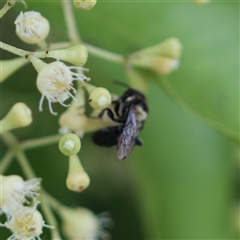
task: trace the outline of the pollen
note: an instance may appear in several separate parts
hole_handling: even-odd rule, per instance
[[[65,142],[64,147],[65,149],[70,150],[70,151],[74,149],[75,145],[74,141],[70,140],[69,140]]]
[[[105,96],[101,96],[98,100],[98,105],[101,107],[106,105],[107,104],[108,106],[108,103],[109,105],[108,100]]]

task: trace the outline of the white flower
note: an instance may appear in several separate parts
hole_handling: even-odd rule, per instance
[[[22,207],[22,204],[28,202],[26,198],[35,198],[38,194],[37,192],[40,188],[40,179],[36,178],[26,181],[24,181],[21,177],[16,175],[4,176],[0,175],[1,184],[0,185],[1,194],[0,197],[0,207],[1,209],[8,217],[15,213],[19,207]]]
[[[74,98],[70,91],[72,90],[76,94],[76,90],[73,88],[72,83],[74,80],[78,80],[82,82],[89,80],[87,77],[80,73],[76,73],[71,70],[87,70],[81,67],[69,67],[60,61],[56,61],[49,64],[42,68],[38,75],[37,80],[37,86],[42,95],[39,106],[39,110],[42,111],[42,105],[45,96],[49,103],[49,109],[52,114],[57,115],[53,112],[51,104],[53,102],[57,102],[66,107],[68,106],[62,103],[70,97]]]
[[[38,12],[33,11],[29,11],[29,12],[22,13],[22,11],[15,21],[16,28],[16,32],[19,38],[23,41],[27,43],[32,44],[38,43],[46,38],[49,32],[50,28],[48,20],[46,18],[42,17],[40,13]]]
[[[89,10],[91,9],[96,5],[97,1],[97,0],[73,0],[75,7],[80,8],[78,9]]]
[[[73,209],[69,208],[64,208],[59,211],[60,215],[62,218],[62,229],[65,236],[69,239],[93,240],[96,239],[110,239],[110,234],[103,228],[105,227],[109,227],[113,225],[113,221],[104,213],[99,215],[100,216],[96,216],[93,212],[86,208],[79,208],[81,207]]]
[[[12,240],[20,240],[18,239],[27,240],[33,240],[37,239],[40,240],[40,234],[42,234],[42,228],[45,227],[51,228],[51,226],[46,225],[42,217],[41,213],[37,210],[36,209],[38,203],[37,203],[32,207],[20,207],[12,216],[9,221],[5,223],[5,226],[12,231],[13,234],[7,239]]]

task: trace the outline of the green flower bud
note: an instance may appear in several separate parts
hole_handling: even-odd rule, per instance
[[[88,84],[85,84],[85,87],[89,94],[89,99],[88,101],[92,108],[99,110],[105,109],[107,107],[111,104],[111,96],[110,92],[106,89],[101,87],[96,87],[92,85]]]
[[[151,55],[155,55],[167,57],[172,58],[180,58],[183,47],[179,39],[177,38],[170,38],[156,45],[148,47],[137,52],[134,54],[144,55],[142,54]]]
[[[12,130],[12,129],[24,127],[30,125],[32,121],[32,115],[31,111],[27,106],[26,104],[19,102],[14,105],[7,114],[0,122],[0,126],[2,127],[1,132],[2,133],[6,131]]]
[[[131,64],[137,67],[141,67],[146,69],[150,69],[162,74],[167,74],[178,68],[179,64],[179,60],[177,59],[173,59],[166,57],[157,56],[149,55],[140,55],[142,56],[138,56],[138,58],[134,58],[129,61]]]
[[[46,57],[49,57],[64,61],[68,62],[76,66],[82,66],[86,63],[88,56],[87,48],[85,46],[78,44],[80,45],[78,45],[64,49],[56,50],[49,51],[46,55]]]
[[[69,190],[80,192],[84,190],[88,187],[90,183],[90,179],[88,175],[84,169],[77,155],[71,155],[69,159],[69,166],[68,175],[66,180],[66,184]]]
[[[59,149],[63,154],[67,156],[71,156],[76,154],[80,151],[81,147],[81,142],[78,136],[72,133],[68,133],[61,137],[61,139],[59,141]]]

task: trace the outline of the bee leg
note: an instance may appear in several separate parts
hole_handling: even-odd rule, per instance
[[[106,110],[108,115],[111,120],[119,123],[123,123],[124,121],[124,119],[120,117],[119,118],[115,118],[112,110],[108,108]]]
[[[119,118],[115,118],[114,115],[113,111],[109,108],[107,108],[103,110],[98,116],[100,118],[102,118],[106,110],[108,116],[111,120],[119,123],[123,123],[124,121],[124,119],[120,117]]]
[[[135,145],[138,146],[142,146],[143,144],[141,140],[137,138],[135,140]]]

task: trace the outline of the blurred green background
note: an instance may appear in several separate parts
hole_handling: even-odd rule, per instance
[[[91,11],[74,10],[79,31],[83,40],[96,46],[116,53],[127,54],[142,48],[156,44],[170,37],[178,37],[184,46],[179,69],[166,78],[170,85],[195,112],[207,120],[203,121],[194,114],[183,111],[162,89],[156,76],[146,72],[146,78],[150,85],[149,90],[146,94],[150,110],[148,118],[140,137],[144,142],[144,146],[135,148],[133,153],[124,161],[116,162],[116,148],[107,149],[96,146],[92,143],[90,135],[86,135],[82,141],[80,156],[84,167],[90,176],[92,185],[82,193],[71,193],[65,186],[68,164],[68,160],[58,151],[57,144],[27,151],[27,155],[38,176],[42,178],[45,189],[67,206],[84,206],[98,213],[110,211],[116,226],[110,231],[113,239],[239,239],[239,232],[234,221],[235,207],[239,199],[239,144],[236,140],[239,135],[239,3],[230,1],[221,2],[215,1],[199,6],[190,2],[158,1],[99,1]],[[36,71],[29,65],[14,74],[1,85],[1,119],[15,102],[23,101],[32,109],[34,121],[32,125],[26,128],[12,131],[21,139],[35,138],[58,133],[58,118],[49,113],[46,100],[43,107],[43,113],[38,113],[38,104],[41,96],[36,87]],[[113,84],[112,79],[128,82],[123,68],[115,64],[90,55],[86,67],[90,69],[89,75],[94,85],[106,87],[112,92],[119,94],[123,92],[122,88]],[[27,1],[28,10],[37,10],[50,21],[51,29],[48,42],[67,41],[66,27],[60,1]],[[13,22],[20,11],[25,11],[23,5],[18,3],[1,21],[1,41],[25,49],[35,50],[37,46],[30,46],[21,42],[16,36]],[[15,161],[6,174],[23,174]],[[59,114],[66,109],[55,103],[53,107]],[[2,59],[14,58],[12,54],[2,51]],[[2,240],[9,236],[9,231],[1,229]],[[42,239],[51,239],[47,231],[42,235]],[[207,123],[213,123],[218,126],[218,132]],[[1,143],[1,156],[5,151],[5,146]]]

